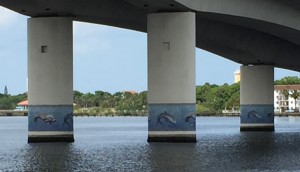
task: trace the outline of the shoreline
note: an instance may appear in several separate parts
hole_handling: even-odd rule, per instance
[[[146,117],[149,115],[147,114],[97,114],[79,113],[74,113],[74,117]],[[204,113],[197,113],[196,116],[199,117],[240,117],[240,113],[221,113],[211,112],[208,112]],[[14,112],[16,113],[12,112],[6,114],[0,113],[0,117],[13,117],[24,116],[28,116],[28,113],[26,112],[21,112],[18,111]],[[291,116],[300,117],[300,113],[298,112],[296,113],[275,113],[275,116],[278,117],[287,117]]]

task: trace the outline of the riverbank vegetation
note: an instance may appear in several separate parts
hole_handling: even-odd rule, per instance
[[[289,77],[285,77],[279,80],[275,80],[274,83],[274,85],[299,85],[300,83],[300,78],[297,76],[287,76]]]
[[[108,92],[100,91],[96,91],[93,93],[83,93],[79,91],[74,91],[74,113],[80,115],[98,115],[105,116],[109,115],[124,116],[128,116],[147,115],[147,91],[145,91],[138,93],[132,91],[118,92],[112,94]],[[196,87],[196,91],[197,113],[201,113],[214,114],[221,113],[222,110],[226,109],[231,110],[233,109],[238,110],[240,105],[239,106],[240,98],[240,83],[230,84],[232,85],[227,84],[219,85],[206,83]],[[17,103],[23,100],[27,99],[27,94],[26,93],[13,96],[8,94],[0,94],[0,109],[15,109]],[[280,79],[274,82],[275,85],[289,85],[300,84],[300,79],[296,76],[292,76]]]
[[[221,113],[222,110],[227,109],[239,109],[240,99],[240,85],[241,84],[237,83],[230,85],[226,84],[220,85],[214,85],[216,84],[210,85],[209,83],[205,83],[204,85],[196,87],[197,112],[197,113],[210,112]]]
[[[106,92],[101,91],[97,91],[93,94],[94,93],[87,93],[85,94],[78,91],[74,91],[74,103],[75,107],[74,112],[76,114],[82,114],[105,115],[113,115],[124,116],[135,115],[133,116],[142,115],[147,115],[147,92],[145,91],[140,93],[132,92],[134,91],[117,92],[113,94]]]
[[[19,102],[27,99],[27,93],[20,94],[16,95],[2,94],[0,92],[0,110],[3,109],[3,110],[10,109],[15,109],[17,105],[18,102],[19,104]]]

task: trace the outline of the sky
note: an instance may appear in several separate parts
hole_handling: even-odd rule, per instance
[[[73,78],[74,89],[85,93],[100,90],[114,93],[118,91],[133,90],[139,92],[147,90],[147,37],[146,33],[102,25],[79,22],[74,22],[73,25],[73,50],[73,61],[74,69]],[[0,93],[3,93],[6,85],[10,94],[14,95],[26,92],[27,88],[27,17],[1,7],[0,8]],[[196,84],[201,85],[207,82],[220,85],[225,83],[232,84],[234,81],[234,73],[241,65],[203,50],[196,48]],[[300,76],[299,72],[275,68],[275,80],[288,76]]]

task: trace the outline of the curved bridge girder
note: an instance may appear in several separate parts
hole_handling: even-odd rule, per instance
[[[197,31],[196,46],[229,59],[242,64],[272,64],[277,67],[300,71],[300,31],[300,2],[296,0],[190,0],[162,0],[158,1],[152,0],[90,0],[86,1],[76,0],[8,0],[1,0],[0,5],[25,15],[33,17],[62,16],[67,16],[72,17],[77,21],[81,21],[108,25],[146,32],[147,18],[147,14],[159,12],[186,11],[194,11],[196,14],[197,26],[196,33]]]

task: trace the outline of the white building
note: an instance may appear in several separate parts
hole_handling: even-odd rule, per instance
[[[284,90],[286,90],[290,93],[288,94],[292,94],[293,91],[296,90],[299,92],[300,92],[300,85],[275,85],[274,88],[274,111],[277,112],[293,112],[295,109],[295,99],[290,96],[286,97],[284,93]],[[299,97],[296,101],[296,108],[299,109],[300,105],[300,99]]]

